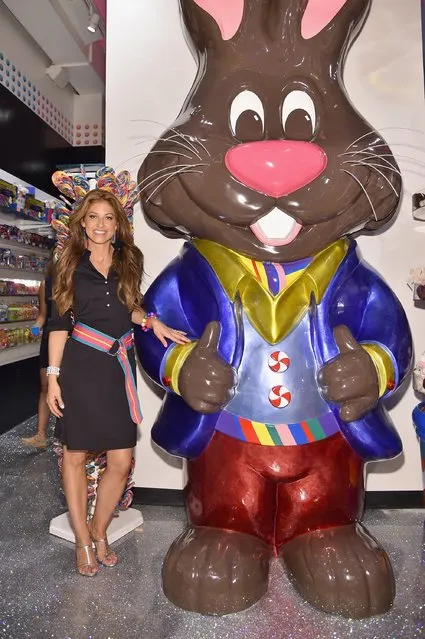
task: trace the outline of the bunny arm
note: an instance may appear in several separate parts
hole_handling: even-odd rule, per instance
[[[356,339],[370,355],[378,373],[380,397],[386,398],[392,395],[403,381],[411,368],[412,360],[412,340],[409,325],[403,308],[394,293],[373,269],[357,258],[354,241],[351,250],[340,270],[339,277],[332,282],[323,299],[322,304],[317,307],[316,330],[324,363],[339,355],[333,336],[333,329],[340,324],[348,326]]]
[[[220,285],[213,271],[204,258],[190,245],[186,243],[181,253],[158,277],[149,288],[144,298],[144,309],[157,313],[161,320],[176,329],[185,331],[192,340],[199,339],[210,321],[218,320],[222,328],[217,352],[228,362],[233,363],[240,353],[237,324],[231,302]],[[200,414],[191,409],[179,395],[171,390],[172,379],[165,379],[167,362],[172,362],[178,353],[187,350],[173,344],[165,348],[154,335],[152,331],[144,332],[136,325],[135,330],[135,340],[140,361],[145,371],[153,381],[168,391],[152,429],[152,438],[155,443],[169,453],[188,458],[193,458],[199,456],[211,440],[219,414]],[[184,355],[174,371],[174,380],[177,376],[184,360]]]

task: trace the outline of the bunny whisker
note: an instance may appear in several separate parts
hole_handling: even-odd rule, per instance
[[[143,194],[149,187],[161,180],[162,180],[167,177],[170,177],[176,174],[175,170],[172,172],[167,174],[165,173],[155,178],[150,182],[147,184],[141,187],[140,188],[138,192],[139,195]]]
[[[194,137],[195,142],[203,148],[209,157],[211,157],[211,155],[206,146],[196,137],[195,139]]]
[[[379,159],[375,157],[368,158],[354,158],[351,160],[347,160],[341,163],[344,164],[352,164],[350,165],[358,164],[362,164],[366,166],[376,166],[385,170],[395,172],[402,176],[401,172],[388,161],[381,159],[387,163],[385,164],[377,164],[375,161]],[[370,161],[374,160],[375,162]]]
[[[190,173],[188,172],[203,174],[203,171],[194,170],[190,169],[182,169],[177,172],[175,172],[164,179],[159,186],[156,187],[152,193],[148,196],[147,201],[149,201],[157,191],[165,185],[165,183],[177,175],[181,173]]]
[[[174,132],[177,136],[181,137],[192,149],[199,159],[201,159],[201,156],[200,156],[198,151],[192,141],[190,137],[186,134],[184,134],[175,129],[175,128],[171,127],[170,130]],[[168,137],[163,139],[170,139],[169,135]]]
[[[378,221],[378,218],[374,207],[370,197],[361,181],[352,173],[346,169],[342,169],[340,170],[346,173],[354,179],[360,187],[364,193],[371,207],[375,220]]]
[[[372,162],[362,162],[360,163],[367,166],[371,166],[381,168],[386,170],[387,171],[391,172],[396,173],[401,177],[402,177],[402,173],[397,169],[386,164],[385,165],[381,164],[377,164]],[[359,164],[360,162],[354,162],[351,164]]]
[[[145,153],[141,153],[130,157],[123,161],[117,166],[116,170],[120,169],[123,166],[129,161],[133,159],[136,159],[145,155]],[[143,136],[145,139],[140,142],[135,143],[135,146],[138,146],[147,142],[158,142],[160,138],[148,136]]]
[[[151,151],[147,152],[142,152],[128,158],[119,164],[116,169],[117,170],[119,169],[130,161],[136,159],[146,156],[150,153],[158,152],[159,153],[167,153],[179,155],[186,157],[189,159],[193,159],[192,156],[186,156],[185,154],[174,151]],[[151,141],[161,141],[156,138],[151,138],[139,143],[137,143],[136,146],[144,142]],[[191,149],[186,149],[191,153],[192,153]]]
[[[193,165],[178,165],[174,167],[167,167],[161,171],[161,175],[157,175],[155,178],[151,179],[155,174],[160,173],[160,170],[150,175],[137,185],[140,192],[146,191],[152,184],[166,177],[176,175],[183,171],[192,169],[192,167],[207,166],[206,164],[195,164]],[[142,184],[148,179],[150,180],[147,184]]]
[[[199,159],[201,159],[196,148],[191,140],[190,136],[179,131],[175,127],[170,127],[163,123],[157,121],[144,119],[131,120],[134,122],[143,122],[156,124],[160,126],[164,127],[165,130],[170,130],[174,132],[176,136],[180,137],[190,146],[192,151],[197,155]],[[165,137],[164,140],[171,139],[169,135],[166,139]]]
[[[203,150],[209,155],[209,154],[206,148],[200,141],[198,138],[192,137],[187,134],[182,134],[184,133],[179,132],[181,136],[185,139],[185,141],[189,144],[194,147],[194,152],[198,153],[200,152],[196,149],[195,144],[197,144],[202,147]]]
[[[376,160],[380,160],[386,163],[387,163],[390,168],[395,168],[394,166],[389,160],[385,159],[384,154],[380,154],[380,155],[372,153],[369,151],[359,151],[358,154],[363,154],[367,156],[367,157],[360,159],[367,160],[372,159]],[[338,156],[339,157],[345,156],[349,156],[354,160],[358,160],[352,152],[347,152],[349,153],[343,153]],[[386,154],[389,156],[387,157],[395,157],[391,154]]]
[[[176,139],[178,137],[183,137],[181,136],[177,136],[175,133],[174,135],[159,139],[158,142],[164,143],[172,141],[172,144],[175,144],[181,146],[191,153],[193,153],[198,159],[202,159],[198,152],[194,151],[186,142],[186,144],[180,140]]]
[[[135,143],[135,146],[139,146],[147,142],[160,142],[158,141],[162,138],[157,138],[146,136],[141,136],[144,138],[140,141]]]
[[[177,165],[167,166],[160,169],[154,172],[150,173],[138,184],[136,188],[142,187],[144,183],[144,182],[148,181],[156,175],[170,171],[173,171],[174,169],[185,168],[189,168],[192,166],[198,166],[198,164],[193,165],[191,164],[179,164]]]
[[[139,158],[145,155],[145,153],[141,153],[133,156],[128,157],[127,159],[122,162],[116,167],[116,171],[117,171],[122,167],[132,160]]]
[[[392,130],[407,131],[419,134],[421,135],[425,135],[424,131],[422,131],[405,127],[384,127],[379,129],[375,129],[361,136],[355,140],[348,146],[346,147],[346,151],[358,142],[367,137],[374,134],[379,135],[380,132],[385,131]]]
[[[387,154],[376,154],[371,151],[359,151],[355,153],[352,152],[340,154],[339,157],[344,156],[351,156],[355,161],[355,155],[358,154],[366,155],[369,157],[361,159],[378,159],[382,161],[387,163],[391,168],[395,168],[393,164],[386,159],[386,157],[393,158],[398,161],[408,161],[412,163],[416,164],[420,166],[425,166],[425,163],[417,159],[410,156],[403,156],[401,155],[395,156],[391,153]]]
[[[377,167],[382,165],[371,164],[366,162],[357,161],[352,163],[351,162],[351,166],[362,166],[369,167],[373,170],[381,175],[388,183],[397,197],[399,196],[399,194],[387,176],[385,176],[383,172],[378,168]],[[346,164],[350,162],[348,162],[343,162],[343,164]],[[388,168],[384,166],[382,167],[388,170]]]
[[[395,169],[389,169],[387,170],[393,171],[397,173],[402,177],[406,174],[414,175],[419,177],[422,178],[423,181],[425,177],[424,173],[420,173],[420,172],[409,169],[403,168],[401,173]]]
[[[386,158],[384,157],[394,157],[398,161],[406,161],[421,166],[425,166],[425,162],[421,162],[423,161],[417,159],[410,156],[393,156],[390,154],[376,154],[375,157],[384,161],[389,161],[384,159]]]
[[[377,149],[381,148],[398,147],[404,147],[413,149],[418,151],[422,153],[425,152],[425,149],[419,146],[405,143],[401,142],[399,143],[395,142],[391,142],[391,144],[382,143],[378,144],[372,144],[363,148],[362,151],[368,151],[373,152]],[[361,151],[352,151],[353,154],[359,153]]]
[[[148,142],[154,141],[158,143],[162,143],[172,141],[172,143],[181,146],[186,150],[194,155],[199,159],[201,159],[200,155],[196,152],[188,144],[184,144],[181,140],[177,140],[176,138],[181,137],[176,134],[163,138],[147,138],[135,144],[135,147]]]
[[[371,165],[371,160],[378,161],[378,160],[385,163],[384,165],[379,164],[375,165],[381,168],[385,168],[386,170],[393,171],[397,173],[401,176],[401,172],[388,160],[382,155],[370,154],[370,152],[364,152],[366,155],[366,157],[361,157],[361,158],[351,155],[352,160],[350,160],[350,163],[355,162],[362,160]],[[388,157],[393,157],[390,153]],[[351,154],[341,154],[344,155],[349,155]],[[344,165],[347,162],[343,162]]]
[[[155,151],[150,151],[140,154],[140,156],[146,155],[144,156],[148,157],[149,155],[158,154],[165,154],[176,155],[180,157],[184,157],[192,161],[193,157],[180,152],[174,151],[169,151],[153,150]]]

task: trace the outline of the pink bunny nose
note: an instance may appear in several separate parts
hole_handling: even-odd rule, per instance
[[[326,167],[327,157],[323,149],[316,144],[303,141],[269,140],[264,141],[241,144],[230,149],[225,156],[226,167],[233,176],[245,185],[257,191],[276,198],[287,195],[307,185],[320,175]]]

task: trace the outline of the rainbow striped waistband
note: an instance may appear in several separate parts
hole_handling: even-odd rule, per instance
[[[339,432],[339,425],[333,413],[329,412],[319,417],[291,424],[278,424],[274,425],[257,422],[242,418],[223,410],[214,429],[220,432],[245,442],[268,446],[293,446],[306,444],[322,440]]]
[[[125,387],[131,418],[137,425],[142,422],[143,417],[137,392],[136,384],[128,357],[127,351],[133,348],[134,341],[132,331],[128,332],[119,339],[116,339],[81,322],[77,322],[74,327],[72,334],[72,339],[112,356],[116,357],[124,373]]]

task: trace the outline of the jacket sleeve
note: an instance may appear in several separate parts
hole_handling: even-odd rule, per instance
[[[349,327],[355,338],[365,349],[371,357],[377,370],[381,397],[388,397],[400,386],[410,369],[412,361],[412,338],[406,315],[401,304],[393,292],[377,273],[364,263],[360,263],[341,284],[335,294],[329,307],[329,327],[331,331],[337,326],[343,324]],[[332,335],[328,335],[328,340],[331,346],[329,355],[336,356],[338,352]]]

